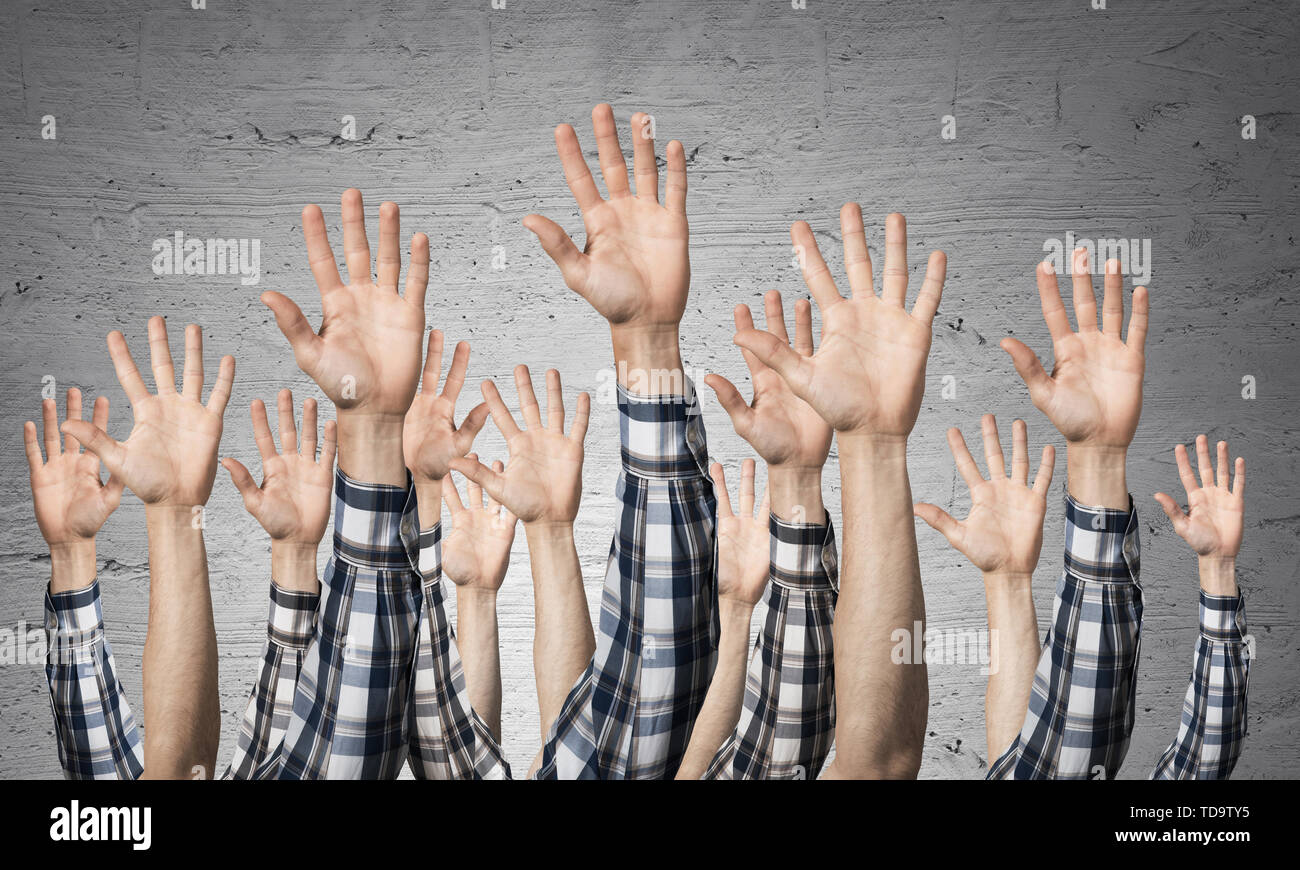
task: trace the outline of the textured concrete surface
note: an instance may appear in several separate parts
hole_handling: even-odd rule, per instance
[[[1144,775],[1175,732],[1196,633],[1196,564],[1150,497],[1158,488],[1178,492],[1171,445],[1206,431],[1249,459],[1251,480],[1241,578],[1259,654],[1251,678],[1250,735],[1238,777],[1297,776],[1298,564],[1296,286],[1298,26],[1291,2],[1118,2],[1096,12],[1087,0],[928,2],[698,2],[474,2],[276,3],[98,2],[4,3],[0,19],[0,267],[0,429],[10,449],[0,452],[0,626],[39,625],[48,558],[32,518],[20,426],[38,414],[43,377],[113,398],[115,435],[128,432],[127,405],[110,367],[103,336],[120,327],[143,360],[147,316],[167,315],[176,345],[184,322],[203,324],[209,367],[228,351],[240,362],[222,450],[257,468],[246,406],[286,385],[317,397],[256,295],[273,287],[319,314],[297,224],[302,204],[320,202],[338,240],[338,193],[355,184],[374,208],[386,197],[402,204],[404,233],[426,230],[434,242],[429,322],[475,345],[470,377],[506,379],[515,363],[559,367],[568,389],[598,390],[611,357],[601,320],[565,287],[518,219],[535,209],[581,229],[551,145],[553,124],[572,121],[594,158],[589,108],[608,99],[623,124],[636,109],[655,114],[661,141],[680,137],[690,157],[693,293],[684,328],[687,363],[746,382],[732,342],[731,307],[777,287],[791,297],[805,290],[789,256],[788,223],[810,219],[831,262],[839,263],[837,209],[848,198],[862,202],[877,253],[886,211],[908,215],[914,265],[937,246],[951,261],[912,458],[914,495],[965,511],[966,496],[943,441],[950,424],[974,433],[980,413],[1027,417],[1034,446],[1054,433],[1034,408],[996,341],[1012,332],[1048,355],[1031,272],[1051,238],[1151,239],[1153,263],[1147,399],[1129,468],[1141,516],[1147,616],[1129,777]],[[221,657],[222,763],[228,758],[264,636],[269,546],[223,473],[210,500],[208,542]],[[99,537],[106,616],[127,690],[138,708],[148,583],[142,507],[130,494]],[[537,747],[537,720],[531,663],[532,592],[521,534],[500,601],[506,746],[521,771]],[[983,678],[975,665],[933,667],[926,776],[979,776],[984,763]],[[0,665],[0,778],[59,775],[41,666]],[[578,542],[594,604],[612,527],[617,412],[605,403],[593,413]],[[194,237],[261,239],[261,284],[247,287],[231,276],[154,276],[151,244],[178,231]],[[926,527],[918,530],[931,624],[978,630],[985,614],[978,573]],[[1036,598],[1045,625],[1063,540],[1060,511],[1050,512]],[[732,466],[748,454],[710,394],[705,403],[712,454]],[[488,459],[505,453],[491,427],[479,444]],[[838,473],[831,459],[827,501],[838,516]],[[1241,138],[1245,114],[1257,118],[1257,138]],[[55,116],[57,139],[40,136],[45,115]],[[355,117],[356,140],[341,136],[343,115]],[[956,139],[941,138],[945,115],[955,118]],[[1241,397],[1245,375],[1258,385],[1254,400]],[[494,246],[503,248],[507,269],[492,269]]]

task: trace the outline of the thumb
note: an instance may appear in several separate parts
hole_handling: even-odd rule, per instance
[[[493,498],[505,506],[506,502],[503,497],[505,486],[504,476],[478,461],[467,457],[455,457],[450,462],[450,467],[481,487]]]
[[[1015,338],[1007,337],[1000,342],[1000,347],[1009,354],[1016,370],[1027,386],[1031,399],[1037,408],[1042,410],[1051,397],[1055,384],[1045,371],[1037,355],[1022,342]]]
[[[232,458],[223,458],[220,464],[227,470],[233,483],[242,496],[245,506],[250,513],[254,513],[262,498],[262,494],[249,471],[242,463]]]
[[[960,524],[947,512],[935,505],[927,503],[915,503],[914,508],[914,515],[921,519],[934,529],[944,535],[952,546],[959,549],[958,544],[960,537]]]
[[[317,344],[320,340],[297,304],[286,296],[275,291],[265,291],[259,300],[270,309],[274,315],[277,325],[290,343],[300,367],[306,368],[315,363],[319,353]]]
[[[722,376],[715,374],[710,374],[705,377],[705,382],[715,393],[719,402],[732,420],[733,426],[737,433],[742,436],[751,428],[754,412],[738,390],[729,380]]]
[[[463,448],[462,452],[468,452],[476,436],[482,429],[489,415],[489,405],[485,402],[481,402],[467,414],[457,431],[458,449]]]
[[[585,298],[584,290],[589,274],[589,265],[586,255],[579,250],[565,230],[553,221],[541,215],[531,214],[524,218],[523,223],[524,227],[535,234],[543,249],[558,266],[567,285]]]
[[[72,437],[100,459],[111,475],[121,475],[126,450],[102,429],[85,420],[66,420],[60,428],[64,434]]]
[[[751,352],[763,363],[780,374],[795,394],[807,401],[808,386],[811,380],[814,364],[812,360],[801,355],[780,339],[768,332],[754,329],[746,329],[737,333],[733,341],[740,347]]]
[[[124,490],[125,486],[120,477],[110,473],[109,479],[101,491],[101,497],[110,512],[116,509],[120,503]]]
[[[1175,531],[1181,536],[1187,519],[1178,503],[1170,496],[1162,492],[1154,493],[1155,499],[1160,505],[1170,520]]]

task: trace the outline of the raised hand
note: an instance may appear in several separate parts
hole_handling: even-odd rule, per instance
[[[1188,513],[1184,512],[1172,497],[1162,492],[1156,493],[1155,497],[1171,521],[1177,534],[1182,537],[1199,557],[1214,559],[1235,559],[1240,549],[1243,535],[1245,468],[1245,459],[1237,457],[1230,489],[1229,450],[1225,440],[1217,443],[1217,472],[1212,464],[1206,435],[1199,435],[1196,440],[1199,483],[1192,471],[1185,445],[1175,446],[1175,456],[1180,478],[1187,497]]]
[[[101,459],[111,475],[129,487],[146,505],[188,507],[205,504],[214,482],[224,412],[233,384],[235,365],[233,356],[224,356],[206,406],[201,401],[204,379],[201,330],[196,324],[187,326],[182,392],[176,392],[174,371],[164,318],[155,315],[148,324],[152,368],[157,392],[150,394],[119,331],[108,334],[109,351],[119,380],[132,406],[135,425],[124,443],[111,438],[100,424],[69,417],[61,429]]]
[[[61,445],[56,402],[47,398],[42,404],[46,457],[42,457],[35,424],[28,420],[24,425],[24,438],[36,519],[41,534],[51,548],[92,541],[108,517],[118,507],[123,489],[122,479],[111,475],[106,485],[100,478],[100,458],[92,453],[82,453],[78,441],[68,434]],[[82,420],[82,393],[73,387],[66,393],[66,420]],[[109,399],[100,395],[93,405],[93,425],[100,430],[106,429],[109,413]]]
[[[506,574],[518,518],[489,495],[485,503],[481,486],[471,480],[467,487],[468,504],[462,502],[455,484],[449,475],[442,479],[443,496],[451,515],[452,530],[444,536],[442,547],[443,571],[457,586],[495,591],[499,589]],[[491,467],[495,473],[500,474],[505,470],[501,461],[494,461]],[[477,454],[470,454],[465,458],[471,462],[478,462]]]
[[[602,199],[582,152],[574,129],[566,123],[555,128],[555,142],[569,187],[581,211],[586,233],[585,249],[580,250],[561,226],[537,213],[526,217],[523,225],[537,236],[544,250],[556,262],[568,286],[587,300],[612,326],[651,329],[676,326],[684,312],[690,279],[686,211],[686,163],[683,145],[674,139],[666,148],[667,174],[665,204],[660,206],[653,125],[650,116],[638,112],[631,117],[635,194],[631,189],[611,106],[602,103],[592,110],[592,121],[608,199]]]
[[[525,523],[572,523],[577,513],[581,495],[583,444],[590,416],[590,399],[586,392],[579,393],[576,412],[568,435],[564,433],[565,412],[559,373],[554,369],[547,371],[547,423],[543,423],[527,366],[519,365],[514,371],[525,429],[519,429],[492,380],[483,382],[482,391],[493,420],[506,440],[510,458],[501,472],[464,457],[452,458],[449,466],[480,486],[494,499]]]
[[[1106,261],[1101,327],[1098,331],[1096,305],[1086,248],[1074,251],[1072,268],[1073,302],[1078,331],[1072,331],[1051,263],[1041,263],[1036,273],[1043,316],[1051,333],[1055,365],[1049,377],[1036,354],[1017,338],[1003,338],[1000,346],[1010,355],[1018,373],[1025,382],[1034,405],[1049,418],[1070,444],[1123,451],[1132,440],[1141,413],[1145,339],[1148,325],[1149,303],[1146,287],[1134,288],[1127,340],[1121,337],[1124,315],[1123,280],[1117,259]]]
[[[1002,450],[994,416],[986,413],[981,421],[985,456],[990,478],[983,478],[958,428],[948,429],[948,441],[957,467],[970,490],[971,510],[966,519],[959,521],[934,504],[918,503],[914,506],[915,515],[945,536],[949,543],[985,574],[1032,575],[1040,556],[1047,495],[1053,475],[1055,452],[1051,445],[1044,446],[1033,486],[1029,484],[1029,463],[1026,425],[1023,420],[1014,420],[1011,474],[1007,477]]]
[[[441,330],[433,330],[430,334],[422,378],[422,389],[414,398],[404,420],[403,437],[404,462],[417,480],[445,480],[451,459],[465,455],[487,419],[489,405],[481,403],[469,412],[459,429],[455,426],[454,417],[456,400],[464,383],[470,352],[469,342],[460,342],[457,346],[441,393],[437,392],[445,338]]]
[[[910,313],[904,307],[907,292],[906,225],[903,215],[891,214],[886,221],[885,265],[882,296],[876,296],[860,206],[851,202],[841,209],[841,225],[851,297],[846,300],[839,292],[807,222],[794,223],[790,235],[802,262],[803,277],[824,316],[821,347],[807,357],[774,333],[743,328],[734,341],[782,376],[794,394],[808,403],[839,433],[905,439],[915,422],[924,392],[925,366],[931,342],[931,324],[941,296],[946,267],[946,255],[937,251],[931,254],[924,281]]]
[[[728,379],[716,374],[707,375],[705,381],[712,388],[731,419],[736,432],[754,448],[770,467],[820,470],[826,461],[832,437],[832,429],[815,409],[793,392],[783,377],[763,363],[749,350],[741,350],[752,380],[754,397],[751,403],[746,403],[738,389]],[[796,300],[794,352],[805,358],[813,355],[811,305],[806,299]],[[785,345],[790,344],[784,320],[780,292],[773,290],[765,295],[766,332]],[[734,309],[736,331],[745,332],[755,329],[749,306],[741,304]]]
[[[319,333],[313,329],[297,304],[279,292],[267,291],[260,296],[291,345],[298,365],[342,411],[397,418],[399,425],[415,394],[420,367],[421,342],[425,326],[424,302],[428,283],[430,254],[427,235],[419,232],[412,237],[404,297],[397,292],[401,268],[399,207],[388,201],[380,206],[378,274],[373,276],[361,192],[351,188],[342,194],[343,246],[350,283],[345,285],[339,275],[320,207],[311,204],[302,211],[303,229],[310,267],[321,295],[323,318]]]
[[[303,404],[302,436],[300,441],[295,427],[293,397],[290,390],[284,389],[278,393],[277,420],[280,433],[280,447],[278,451],[269,424],[264,403],[257,399],[249,406],[254,436],[263,463],[263,481],[259,488],[246,466],[231,457],[221,461],[241,495],[246,508],[275,542],[309,545],[313,551],[324,535],[329,519],[337,430],[334,420],[324,424],[324,438],[319,458],[316,453],[317,423],[317,402],[309,397]]]
[[[770,560],[769,504],[766,493],[756,516],[755,512],[755,461],[746,458],[742,463],[739,493],[739,514],[733,512],[723,467],[715,462],[709,467],[717,498],[717,539],[718,545],[717,572],[719,597],[754,607],[762,596],[768,580]]]

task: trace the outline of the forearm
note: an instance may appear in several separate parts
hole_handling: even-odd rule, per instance
[[[768,494],[771,501],[771,512],[781,521],[793,523],[824,524],[827,518],[822,499],[822,468],[792,468],[768,465]]]
[[[1127,510],[1129,506],[1129,495],[1126,480],[1126,448],[1089,446],[1071,442],[1067,447],[1069,493],[1080,504],[1090,507],[1102,507],[1117,510]]]
[[[145,744],[145,775],[150,778],[212,778],[214,771],[219,733],[216,642],[202,530],[188,506],[151,506],[146,508],[150,565],[150,590],[149,625],[143,660]]]
[[[1198,562],[1200,587],[1203,592],[1210,596],[1233,597],[1238,595],[1235,567],[1235,556],[1200,556]]]
[[[70,592],[89,587],[94,582],[97,573],[96,550],[95,540],[92,538],[84,541],[49,545],[51,566],[50,589],[51,594]]]
[[[839,437],[846,549],[834,633],[837,721],[837,753],[830,776],[864,778],[903,778],[915,776],[920,765],[928,703],[928,679],[925,661],[896,663],[891,656],[900,635],[913,641],[919,631],[923,637],[925,617],[906,460],[906,440]]]
[[[461,656],[471,707],[482,717],[497,740],[501,740],[501,703],[502,693],[497,612],[497,594],[496,590],[457,587],[457,645]]]
[[[633,394],[642,396],[663,395],[683,395],[685,391],[683,366],[680,352],[678,326],[674,324],[653,327],[611,326],[611,336],[619,385]]]
[[[595,642],[571,523],[531,523],[525,525],[534,587],[535,612],[534,664],[538,693],[542,736],[544,740],[568,693],[590,662],[595,651]]]
[[[718,750],[735,729],[740,717],[744,698],[749,634],[754,605],[720,598],[719,607],[721,625],[717,664],[676,779],[698,780],[703,776]]]
[[[317,555],[318,543],[307,544],[272,540],[271,549],[271,577],[273,582],[283,590],[317,596],[320,592],[320,584],[317,569]]]
[[[991,574],[984,576],[989,624],[989,672],[986,694],[986,732],[988,757],[995,758],[1006,750],[1016,738],[1024,722],[1035,670],[1041,650],[1035,609],[1031,591],[1032,574]]]
[[[349,477],[355,481],[374,484],[384,484],[401,487],[406,485],[407,476],[402,449],[403,416],[365,414],[353,411],[340,411],[338,415],[338,467]]]

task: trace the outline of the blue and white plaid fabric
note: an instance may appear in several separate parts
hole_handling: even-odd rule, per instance
[[[567,697],[543,747],[537,778],[665,779],[676,774],[704,698],[715,661],[718,629],[714,570],[716,501],[708,475],[705,432],[693,384],[687,382],[684,396],[640,397],[618,390],[623,464],[616,491],[621,510],[609,557],[594,658]]]
[[[742,712],[734,734],[719,748],[704,779],[816,779],[833,744],[835,721],[832,627],[838,590],[838,561],[833,528],[830,524],[791,524],[770,516],[771,559],[766,618],[750,660]]]
[[[100,587],[96,579],[88,588],[51,595],[47,588],[45,599],[45,625],[48,636],[46,668],[60,761],[67,779],[138,779],[143,771],[143,750],[138,730],[124,690],[116,674],[116,664],[103,627]]]
[[[472,708],[452,626],[445,612],[441,564],[441,524],[420,533],[419,562],[423,583],[423,593],[410,715],[410,766],[416,777],[424,779],[510,779],[510,767],[489,727]]]
[[[1036,671],[1024,725],[1015,742],[990,766],[989,779],[1073,779],[1114,778],[1125,758],[1134,721],[1135,675],[1139,656],[1142,604],[1137,516],[1131,501],[1129,511],[1084,507],[1066,495],[1065,567],[1057,586],[1053,618]]]
[[[1162,755],[1152,775],[1152,779],[1228,779],[1239,758],[1247,731],[1247,707],[1249,656],[1243,594],[1232,597],[1210,595],[1202,591],[1200,595],[1200,632],[1194,656],[1190,682],[1185,696],[1179,731],[1176,738]]]

